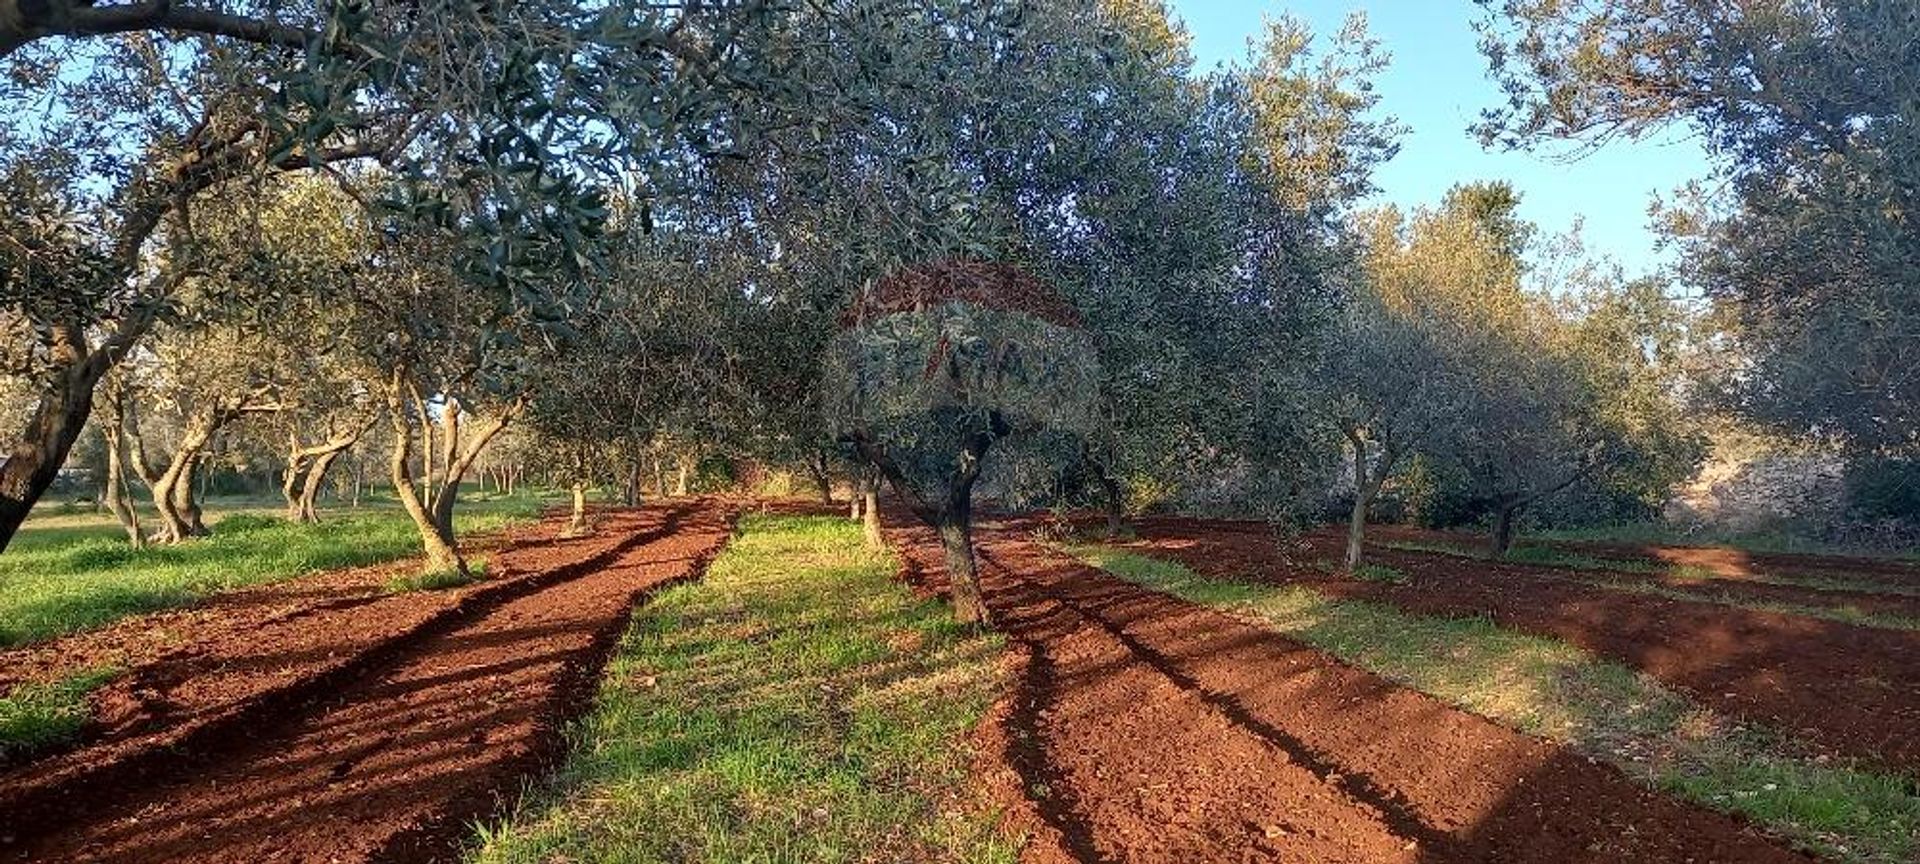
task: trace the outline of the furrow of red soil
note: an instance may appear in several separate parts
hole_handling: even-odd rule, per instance
[[[1378,601],[1421,614],[1488,617],[1505,627],[1557,638],[1644,671],[1728,715],[1762,722],[1794,735],[1799,742],[1832,754],[1857,757],[1907,773],[1920,770],[1920,632],[1856,626],[1836,621],[1610,589],[1567,577],[1565,571],[1387,549],[1370,551],[1370,560],[1394,567],[1410,578],[1398,585],[1340,579],[1288,557],[1267,533],[1246,523],[1164,518],[1143,520],[1136,549],[1183,563],[1204,575],[1306,585],[1333,596]],[[1303,558],[1321,558],[1332,550],[1317,550]]]
[[[1552,546],[1594,558],[1600,570],[1535,564],[1544,575],[1554,574],[1596,582],[1644,583],[1693,595],[1706,602],[1791,604],[1838,612],[1847,611],[1920,619],[1920,583],[1908,583],[1887,574],[1759,565],[1735,550],[1718,548],[1656,547],[1646,554],[1590,547],[1585,544],[1556,543]],[[1369,530],[1369,541],[1436,543],[1467,551],[1478,548],[1461,535],[1393,525]],[[1332,552],[1345,539],[1328,534],[1313,534],[1314,545]],[[1830,581],[1819,586],[1788,584],[1761,580],[1781,577],[1816,578]],[[1631,569],[1637,565],[1676,568],[1659,572]],[[1419,554],[1447,554],[1422,550]]]
[[[1920,561],[1856,556],[1749,552],[1727,547],[1621,543],[1590,541],[1551,541],[1549,545],[1587,554],[1675,566],[1704,568],[1726,579],[1769,574],[1838,577],[1920,589]],[[1444,532],[1427,532],[1460,541],[1463,536]]]
[[[1811,860],[1762,836],[1747,823],[1647,791],[1613,769],[1445,705],[1234,617],[1125,582],[1033,543],[1020,522],[984,527],[978,538],[986,601],[1021,659],[1011,703],[998,712],[1000,754],[1030,800],[1012,802],[1042,826],[1022,856],[1026,861],[1573,862],[1778,862]],[[938,591],[941,555],[931,532],[917,528],[892,531],[915,580]]]
[[[162,658],[135,671],[135,677],[179,683],[128,735],[109,729],[79,749],[18,767],[6,775],[0,806],[7,860],[169,862],[321,862],[454,860],[470,821],[495,811],[559,751],[561,726],[585,707],[603,663],[638,597],[670,582],[696,575],[731,533],[732,507],[701,501],[670,509],[608,514],[592,538],[524,540],[494,556],[494,578],[458,592],[419,592],[290,610],[253,634],[222,634],[220,641],[195,640],[181,658]]]

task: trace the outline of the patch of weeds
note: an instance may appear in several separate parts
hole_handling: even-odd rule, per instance
[[[89,717],[88,696],[121,673],[119,668],[105,667],[82,672],[55,682],[21,684],[0,701],[0,757],[10,758],[71,739],[83,728]]]
[[[469,563],[466,572],[452,567],[397,575],[387,580],[384,586],[385,591],[390,594],[438,590],[462,587],[484,580],[486,566],[484,561],[477,560]]]
[[[1192,601],[1233,609],[1362,668],[1517,729],[1553,740],[1620,768],[1626,774],[1715,809],[1739,813],[1792,842],[1835,859],[1860,864],[1902,864],[1920,855],[1920,799],[1910,779],[1849,762],[1806,756],[1784,735],[1733,723],[1636,670],[1604,660],[1562,641],[1506,630],[1487,618],[1451,618],[1413,615],[1383,604],[1332,599],[1303,585],[1272,586],[1206,579],[1177,564],[1114,549],[1075,547],[1072,554],[1124,578]]]
[[[565,861],[1015,861],[1019,844],[1003,834],[992,808],[970,794],[968,736],[1002,687],[999,637],[955,625],[945,604],[919,599],[892,578],[898,569],[891,556],[865,550],[858,525],[838,517],[760,516],[743,519],[737,536],[700,581],[665,590],[640,609],[607,671],[596,708],[570,732],[574,751],[551,785],[527,797],[509,818],[479,828],[470,860],[492,864]]]
[[[1407,584],[1409,580],[1404,572],[1389,566],[1377,564],[1367,564],[1363,563],[1353,571],[1353,577],[1360,580],[1395,585]]]

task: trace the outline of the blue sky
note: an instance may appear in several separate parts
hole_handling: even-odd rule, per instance
[[[1466,130],[1482,109],[1500,103],[1499,89],[1488,79],[1472,25],[1481,12],[1470,0],[1170,0],[1170,5],[1192,33],[1194,52],[1202,69],[1245,56],[1247,39],[1261,31],[1263,16],[1290,13],[1309,22],[1317,34],[1334,34],[1351,10],[1367,12],[1371,32],[1392,56],[1392,64],[1378,82],[1382,110],[1409,127],[1398,156],[1375,175],[1380,199],[1408,206],[1436,202],[1453,183],[1481,179],[1506,179],[1523,193],[1522,216],[1556,234],[1584,217],[1584,236],[1590,248],[1616,258],[1631,275],[1647,272],[1660,264],[1653,234],[1646,229],[1649,198],[1705,176],[1709,167],[1701,147],[1681,132],[1642,142],[1619,141],[1573,163],[1550,158],[1551,153],[1488,152]]]

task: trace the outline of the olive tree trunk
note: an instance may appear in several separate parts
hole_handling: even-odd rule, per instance
[[[298,512],[297,521],[309,524],[318,523],[317,499],[330,469],[344,452],[343,448],[322,454],[316,458],[307,472],[298,501]]]
[[[125,429],[122,397],[117,393],[112,395],[102,432],[105,441],[107,458],[106,473],[102,486],[102,500],[127,535],[130,545],[137,549],[145,546],[137,509],[132,502],[125,469]]]
[[[864,458],[884,475],[899,494],[908,500],[917,516],[936,531],[944,553],[946,573],[955,620],[962,624],[991,626],[991,616],[980,589],[977,564],[971,536],[971,493],[982,469],[985,456],[994,442],[1006,434],[1006,424],[997,415],[992,418],[992,431],[982,431],[968,437],[962,446],[960,456],[936,495],[917,489],[883,446],[857,434],[852,439]],[[876,521],[871,528],[870,541],[879,533]]]
[[[1380,458],[1370,466],[1367,457],[1367,437],[1359,433],[1357,429],[1349,428],[1346,433],[1353,450],[1353,463],[1355,483],[1355,495],[1349,519],[1345,554],[1342,564],[1344,574],[1354,575],[1364,562],[1364,537],[1367,513],[1378,496],[1399,455],[1393,446],[1383,446]]]
[[[434,522],[446,536],[453,536],[453,509],[458,497],[459,487],[467,473],[488,445],[524,411],[528,400],[522,395],[478,427],[469,441],[462,445],[461,419],[464,413],[458,400],[448,400],[442,418],[444,445],[443,475],[432,500],[431,512]]]
[[[116,363],[125,348],[113,349],[111,345],[89,352],[82,331],[78,326],[55,327],[49,353],[58,367],[23,429],[12,442],[0,464],[0,552],[4,550],[37,501],[52,484],[91,414],[95,389],[103,375]]]
[[[403,387],[404,371],[394,370],[387,391],[389,418],[394,434],[394,441],[389,461],[389,474],[396,497],[416,528],[421,540],[424,559],[423,569],[427,572],[454,571],[464,576],[469,571],[451,532],[443,532],[422,500],[413,475],[413,446],[415,435]],[[419,418],[423,424],[431,420],[423,415]]]
[[[1508,506],[1501,506],[1496,510],[1494,525],[1489,538],[1488,557],[1497,558],[1503,557],[1511,548],[1514,536],[1517,517],[1521,511],[1523,505],[1515,504]]]
[[[193,494],[194,471],[201,454],[220,421],[216,412],[202,412],[189,417],[179,441],[164,470],[151,484],[153,502],[161,523],[153,539],[165,543],[178,543],[192,537],[205,536],[207,532]]]
[[[808,471],[815,484],[817,492],[823,504],[830,505],[834,503],[831,475],[827,456],[825,452],[817,450],[808,459],[806,465]]]
[[[936,526],[945,557],[946,568],[955,618],[962,624],[987,624],[990,617],[981,596],[975,555],[972,547],[970,490],[952,496],[936,519]]]
[[[587,485],[583,482],[576,481],[571,486],[571,496],[572,506],[570,519],[562,535],[570,537],[583,536],[590,533],[586,513],[586,501]]]
[[[878,549],[884,546],[882,531],[882,524],[878,506],[877,482],[869,482],[862,491],[863,509],[862,521],[865,543],[869,548]]]
[[[282,476],[281,491],[286,503],[286,519],[298,523],[315,523],[319,521],[315,504],[328,472],[346,450],[357,444],[371,425],[370,421],[357,426],[345,433],[332,435],[324,442],[314,445],[302,445],[297,434],[290,434],[287,466]]]

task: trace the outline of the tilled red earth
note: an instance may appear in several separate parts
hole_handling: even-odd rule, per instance
[[[989,737],[1003,757],[998,785],[1038,831],[1023,857],[1029,861],[1221,862],[1226,861],[1371,862],[1781,862],[1810,860],[1765,838],[1744,822],[1650,792],[1605,766],[1450,707],[1227,615],[1125,582],[1030,542],[1019,522],[984,527],[979,536],[986,601],[1017,655],[1016,688]],[[915,579],[937,591],[941,556],[930,530],[907,528],[891,532]]]
[[[1168,518],[1143,520],[1138,548],[1215,576],[1305,584],[1334,596],[1374,600],[1423,614],[1486,615],[1504,626],[1555,637],[1642,670],[1728,715],[1761,721],[1795,735],[1801,742],[1838,754],[1858,757],[1911,773],[1920,769],[1920,632],[1856,626],[1829,620],[1614,590],[1570,578],[1567,571],[1380,548],[1369,552],[1370,559],[1399,569],[1410,577],[1408,584],[1394,585],[1339,579],[1290,560],[1261,528],[1243,523]]]
[[[1707,569],[1724,578],[1736,579],[1764,574],[1843,577],[1863,581],[1920,588],[1920,561],[1855,556],[1749,552],[1728,547],[1583,541],[1553,541],[1550,546],[1607,557]],[[1485,542],[1459,533],[1413,529],[1395,526],[1390,531],[1418,533],[1446,541]]]
[[[306,579],[249,594],[259,611],[229,596],[219,625],[153,643],[88,634],[72,644],[130,646],[142,661],[98,698],[102,719],[77,748],[19,765],[0,776],[0,855],[4,860],[170,862],[323,862],[452,860],[471,820],[486,816],[520,790],[522,780],[558,753],[560,726],[583,708],[608,653],[638,597],[666,583],[698,574],[731,533],[732,507],[715,501],[607,515],[592,537],[552,540],[558,521],[493,556],[491,579],[468,588],[393,595]],[[44,658],[35,652],[19,658],[29,669]]]
[[[1550,545],[1602,561],[1682,567],[1700,573],[1648,572],[1619,569],[1591,570],[1562,567],[1539,567],[1543,573],[1606,581],[1655,584],[1716,602],[1791,604],[1835,611],[1847,610],[1920,620],[1920,569],[1903,576],[1908,567],[1901,562],[1785,555],[1755,556],[1732,549],[1712,547],[1627,546],[1579,543],[1554,543]],[[1369,539],[1442,543],[1470,551],[1485,541],[1454,533],[1395,526],[1369,528]],[[1811,586],[1759,581],[1782,576],[1831,580],[1830,584]],[[1331,553],[1345,538],[1322,533],[1314,537]],[[1841,562],[1852,569],[1837,569]]]

